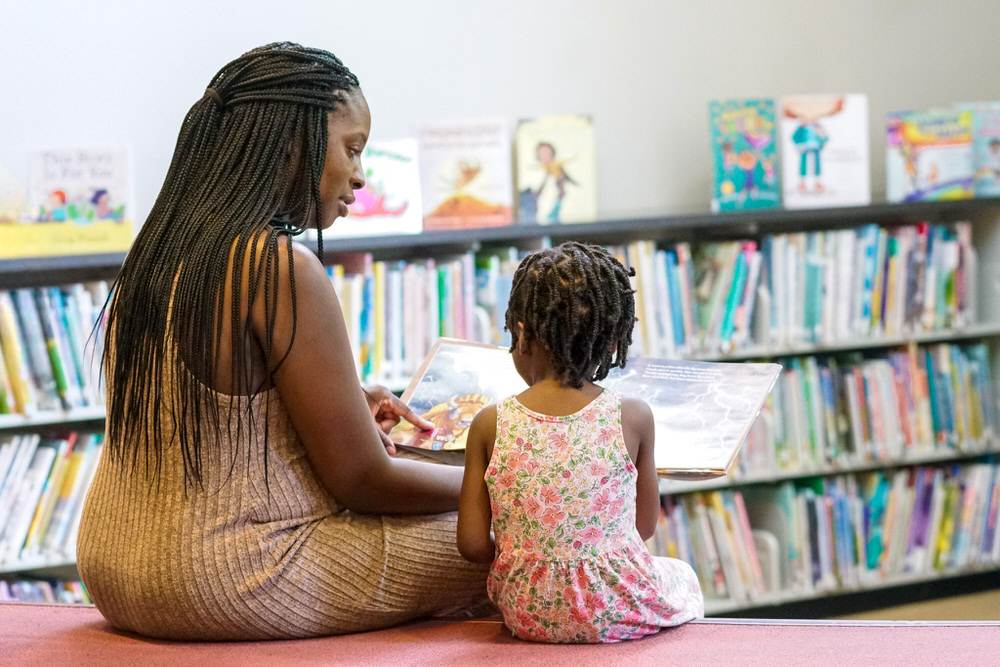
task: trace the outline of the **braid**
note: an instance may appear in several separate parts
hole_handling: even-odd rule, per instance
[[[204,96],[191,107],[181,126],[174,154],[161,190],[122,267],[103,310],[108,317],[104,356],[110,391],[107,417],[109,453],[137,468],[141,453],[145,475],[159,478],[161,450],[175,441],[181,446],[186,483],[202,482],[202,427],[212,422],[216,439],[222,435],[218,403],[208,387],[217,386],[216,352],[221,346],[222,325],[229,317],[233,358],[229,372],[238,396],[229,410],[243,411],[264,386],[251,387],[246,360],[253,344],[250,316],[257,304],[264,306],[266,329],[263,351],[272,375],[290,351],[273,349],[278,287],[280,239],[321,225],[320,181],[327,150],[327,117],[360,83],[334,54],[289,43],[274,43],[248,52],[223,67],[212,79]],[[177,390],[164,398],[165,365],[172,344],[177,348],[173,370]],[[160,443],[161,408],[166,408],[177,427],[170,443]],[[291,244],[286,241],[293,319],[297,313]],[[236,443],[242,443],[252,430],[236,419]],[[231,311],[226,313],[224,288],[227,278],[231,281]],[[249,272],[248,294],[241,294],[241,276]],[[226,263],[232,248],[233,269],[227,276]],[[250,302],[247,315],[240,314],[243,300]]]
[[[511,352],[519,344],[518,322],[523,325],[524,342],[539,341],[550,356],[553,367],[564,385],[579,388],[584,382],[604,379],[612,367],[625,367],[635,321],[634,293],[629,278],[635,275],[634,269],[627,269],[601,246],[567,241],[555,248],[538,251],[526,257],[515,271],[506,317],[506,327],[512,334]]]

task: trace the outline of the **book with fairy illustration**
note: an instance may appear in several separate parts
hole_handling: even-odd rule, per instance
[[[775,106],[774,99],[732,100],[712,100],[709,105],[710,134],[714,169],[711,205],[714,212],[780,207],[781,197],[779,178]]]
[[[514,134],[515,174],[518,205],[518,220],[522,223],[550,224],[592,222],[597,218],[595,136],[592,118],[582,114],[552,114],[518,121]]]
[[[622,395],[639,397],[651,406],[656,426],[655,464],[660,477],[693,480],[725,476],[779,375],[782,366],[772,363],[712,362],[634,357],[621,369],[615,369],[598,385]],[[468,428],[475,414],[488,404],[523,391],[528,387],[516,372],[508,348],[441,337],[436,342],[401,397],[413,410],[435,424],[432,431],[423,431],[404,421],[397,425],[389,435],[399,448],[406,448],[449,463],[462,464]]]

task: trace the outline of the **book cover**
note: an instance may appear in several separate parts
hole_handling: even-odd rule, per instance
[[[511,132],[505,118],[482,118],[478,119],[429,122],[420,126],[417,131],[424,230],[501,226],[511,224],[513,200]]]
[[[784,207],[791,209],[866,205],[871,202],[867,96],[862,94],[840,95],[799,95],[784,97],[779,104],[779,133],[781,146],[782,184],[782,199]]]
[[[712,210],[716,212],[778,207],[780,203],[776,140],[777,136],[774,100],[770,99],[712,101],[709,105],[710,130],[714,169],[712,200]]]
[[[973,106],[973,131],[972,136],[974,175],[974,192],[977,197],[993,197],[1000,196],[1000,103],[985,103]]]
[[[0,257],[27,257],[114,252],[127,250],[132,240],[132,182],[130,152],[126,147],[37,150],[29,154],[28,219],[14,224],[0,226]]]
[[[584,114],[553,114],[519,121],[515,129],[514,144],[519,223],[551,224],[595,221],[597,217],[595,135],[592,119]]]
[[[972,112],[968,110],[934,109],[930,110],[890,112],[887,122],[886,178],[888,202],[895,202],[968,198],[974,195],[974,172],[972,142]]]
[[[770,363],[730,363],[632,357],[624,369],[614,369],[600,385],[621,395],[640,397],[650,405],[656,424],[656,466],[660,475],[681,479],[705,479],[726,474],[777,378],[781,365]],[[404,402],[437,426],[433,431],[422,431],[403,421],[390,434],[396,445],[428,451],[464,451],[468,425],[482,407],[528,388],[516,371],[507,348],[446,338],[439,339],[401,397]]]
[[[417,140],[413,137],[394,140],[372,141],[366,145],[362,157],[365,179],[365,187],[355,191],[355,202],[348,207],[349,216],[336,221],[333,226],[323,232],[324,238],[342,238],[385,235],[416,234],[423,230],[423,220]],[[308,230],[306,238],[315,238],[316,230]]]

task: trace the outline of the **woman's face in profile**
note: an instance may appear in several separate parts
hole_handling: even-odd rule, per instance
[[[346,102],[328,114],[328,135],[326,160],[320,182],[321,228],[328,228],[337,217],[347,217],[349,205],[355,201],[354,190],[362,188],[365,183],[361,157],[370,133],[370,112],[362,91],[356,89],[346,96]]]

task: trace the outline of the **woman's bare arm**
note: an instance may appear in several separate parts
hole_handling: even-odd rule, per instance
[[[289,351],[273,378],[284,405],[320,481],[342,505],[355,511],[370,513],[437,513],[458,508],[462,471],[459,467],[389,457],[355,371],[355,365],[341,307],[325,270],[315,255],[303,246],[293,243],[296,316],[293,341],[291,283],[284,246],[279,253],[279,287],[272,351],[273,363]],[[257,340],[265,340],[265,318],[263,305],[259,299],[252,316]]]

